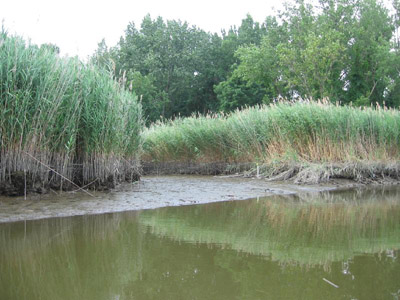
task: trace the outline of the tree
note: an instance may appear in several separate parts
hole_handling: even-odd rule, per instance
[[[227,80],[220,83],[215,87],[215,91],[220,102],[220,110],[227,112],[233,111],[233,110],[247,106],[253,106],[259,104],[265,103],[269,103],[269,99],[264,97],[266,96],[265,88],[263,88],[260,84],[248,82],[241,77],[238,72],[234,72]]]
[[[394,27],[388,14],[388,10],[374,0],[362,0],[357,7],[357,21],[351,32],[353,37],[349,40],[348,55],[349,59],[348,64],[348,75],[347,73],[348,86],[347,99],[361,105],[366,105],[377,102],[382,103],[385,98],[385,91],[391,80],[392,66],[391,66],[393,54],[391,51],[392,46],[391,41],[393,35]]]
[[[273,100],[279,97],[284,97],[288,96],[286,87],[287,83],[283,78],[279,63],[278,45],[287,40],[287,33],[282,27],[278,25],[276,18],[271,17],[266,19],[265,25],[266,33],[262,40],[260,45],[254,45],[256,44],[242,46],[235,52],[240,62],[234,71],[240,76],[250,84],[254,84],[261,86],[265,89],[265,99]]]
[[[157,99],[156,103],[152,103],[146,99],[143,104],[154,105],[158,106],[161,102],[161,110],[160,115],[164,117],[169,118],[180,113],[186,115],[191,112],[185,110],[187,104],[193,102],[193,88],[196,84],[196,76],[199,72],[198,59],[198,53],[202,48],[204,43],[207,42],[208,37],[206,33],[193,26],[189,26],[188,23],[174,20],[165,22],[160,17],[153,21],[149,15],[142,21],[140,32],[136,29],[133,23],[129,25],[125,33],[125,37],[120,41],[120,58],[119,63],[121,69],[128,70],[133,74],[138,71],[142,76],[150,78],[157,92],[154,99]]]
[[[377,102],[396,106],[400,105],[400,44],[398,35],[400,24],[400,1],[393,0],[394,14],[392,18],[383,4],[374,0],[319,0],[318,4],[295,0],[275,16],[268,16],[261,25],[248,14],[239,27],[234,26],[220,35],[208,33],[185,22],[173,20],[153,19],[148,14],[137,29],[134,23],[130,23],[118,45],[110,48],[102,40],[93,58],[94,62],[107,68],[123,84],[128,85],[141,96],[144,110],[149,122],[156,121],[159,117],[170,118],[178,115],[187,116],[195,112],[204,113],[221,110],[228,111],[242,106],[268,102],[281,97],[292,99],[300,97],[317,99],[328,98],[334,102],[368,105]]]
[[[398,52],[392,41],[394,26],[386,8],[374,0],[345,1],[341,0],[319,0],[319,10],[302,0],[298,0],[293,5],[287,5],[284,11],[280,14],[278,23],[271,22],[271,18],[266,20],[266,34],[260,45],[252,45],[240,48],[236,54],[240,61],[236,69],[242,77],[250,82],[262,84],[270,97],[284,96],[320,99],[325,97],[335,101],[346,103],[352,102],[359,105],[366,105],[377,102],[381,103],[387,99],[390,104],[398,103],[394,90],[399,90],[399,71],[397,67],[399,60]]]

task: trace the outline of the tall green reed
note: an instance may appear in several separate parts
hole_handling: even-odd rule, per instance
[[[116,179],[137,173],[141,144],[140,133],[142,126],[141,107],[133,93],[125,90],[112,78],[112,74],[89,64],[84,64],[77,58],[62,58],[48,48],[35,46],[17,36],[12,36],[3,30],[0,35],[0,182],[11,181],[12,175],[22,171],[33,180],[39,180],[45,183],[58,183],[67,178],[80,184],[88,183],[93,180],[104,181],[111,177]]]
[[[188,118],[156,123],[144,132],[145,146],[144,159],[158,161],[174,160],[215,161],[240,162],[240,161],[257,162],[286,161],[290,160],[308,162],[343,162],[365,160],[395,160],[399,157],[400,135],[400,114],[399,110],[380,108],[359,108],[335,105],[324,102],[311,102],[295,103],[283,102],[276,104],[246,108],[226,115],[193,116]]]

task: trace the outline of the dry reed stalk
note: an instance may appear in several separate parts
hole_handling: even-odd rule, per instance
[[[63,178],[64,179],[80,189],[80,187],[72,181],[70,180],[66,177],[59,173],[58,172],[47,165],[41,162],[41,161],[34,157],[30,154],[26,152],[24,153],[36,161],[43,166],[52,171]],[[94,195],[85,190],[83,190],[84,192],[93,197],[95,197]]]

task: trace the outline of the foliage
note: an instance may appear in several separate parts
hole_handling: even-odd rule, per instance
[[[260,46],[249,46],[238,50],[237,55],[241,62],[237,67],[240,74],[251,82],[262,83],[272,91],[274,96],[322,99],[327,98],[334,102],[348,103],[352,102],[358,105],[366,105],[387,102],[392,106],[398,106],[398,101],[392,92],[396,89],[399,78],[396,67],[398,59],[398,45],[393,44],[393,36],[395,25],[386,8],[380,3],[373,0],[353,1],[331,1],[319,0],[321,9],[299,0],[294,3],[286,6],[285,10],[279,15],[280,25],[270,26]]]
[[[179,21],[165,21],[160,17],[154,20],[146,15],[139,30],[131,22],[118,46],[108,49],[103,43],[99,44],[99,61],[112,60],[115,64],[117,77],[122,78],[127,74],[126,86],[131,85],[137,94],[141,96],[148,124],[159,119],[190,115],[195,112],[205,113],[223,111],[232,111],[237,108],[248,106],[281,98],[302,99],[328,99],[332,102],[351,103],[359,106],[379,103],[398,108],[400,101],[399,95],[400,83],[398,66],[400,62],[399,47],[399,5],[397,0],[392,3],[394,9],[390,10],[377,0],[322,0],[316,1],[293,0],[274,16],[267,16],[263,23],[255,22],[249,14],[243,19],[241,25],[219,34],[205,32],[198,28]],[[141,80],[151,84],[147,93]]]
[[[144,132],[144,159],[158,161],[181,161],[214,162],[218,161],[235,162],[273,162],[277,160],[285,162],[291,161],[312,162],[350,162],[366,160],[387,161],[399,159],[400,133],[400,113],[396,110],[366,108],[362,109],[351,107],[336,106],[328,103],[304,102],[306,103],[281,103],[248,108],[225,115],[193,116],[189,118],[179,118],[173,121],[159,122]]]
[[[177,21],[165,21],[160,17],[153,20],[148,14],[143,20],[138,30],[133,22],[129,24],[117,47],[108,48],[102,40],[91,60],[95,63],[114,70],[118,80],[122,79],[127,87],[131,87],[142,100],[143,107],[148,123],[153,122],[161,118],[169,118],[180,115],[187,116],[196,111],[204,113],[220,110],[222,106],[232,108],[238,106],[234,104],[221,105],[221,99],[214,89],[219,83],[229,78],[233,65],[238,62],[235,53],[239,46],[252,43],[259,44],[265,32],[265,28],[248,16],[239,28],[232,28],[227,32],[223,32],[222,35],[207,33],[185,22]],[[260,92],[258,86],[249,93],[248,89],[253,89],[254,84],[249,84],[243,94],[251,96]],[[242,97],[240,105],[249,103]],[[245,86],[245,82],[239,85],[238,89]],[[232,83],[238,81],[234,79]]]
[[[48,169],[51,168],[65,178],[81,183],[87,183],[92,180],[105,181],[110,175],[122,177],[133,171],[133,166],[137,164],[141,145],[140,134],[142,125],[141,116],[141,108],[133,94],[123,89],[112,78],[111,74],[91,64],[84,64],[76,58],[60,58],[51,47],[38,47],[25,42],[21,37],[9,35],[3,30],[0,35],[0,182],[7,180],[16,172],[28,173],[34,180],[40,179],[45,184],[52,182],[60,182],[61,178]],[[82,166],[79,172],[74,165]]]
[[[261,85],[254,83],[247,83],[240,75],[234,74],[226,80],[215,86],[215,91],[220,102],[220,109],[226,112],[228,112],[247,106],[245,105],[251,106],[259,104],[262,104],[264,100],[268,103],[268,99],[264,99],[265,95],[265,89]]]
[[[165,21],[160,17],[153,21],[150,16],[145,16],[139,31],[132,22],[125,31],[125,37],[120,40],[119,60],[116,61],[117,69],[126,70],[128,75],[126,84],[136,88],[143,100],[144,110],[152,113],[146,116],[153,121],[161,116],[168,117],[180,113],[185,114],[185,105],[191,105],[196,94],[197,76],[203,72],[198,63],[201,50],[207,42],[208,37],[206,33],[181,21]],[[152,86],[150,93],[143,90],[143,79]],[[142,83],[135,83],[136,80]]]

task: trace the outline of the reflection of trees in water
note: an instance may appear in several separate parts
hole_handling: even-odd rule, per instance
[[[53,219],[0,225],[0,299],[219,299],[296,299],[301,296],[306,299],[339,299],[344,288],[355,299],[381,299],[398,290],[398,275],[400,271],[396,239],[399,232],[399,208],[397,204],[398,195],[387,193],[379,200],[367,193],[361,195],[362,202],[356,198],[348,201],[349,196],[324,194],[319,199],[309,196],[296,196],[269,198],[256,201],[227,202],[207,205],[169,208],[132,213]],[[332,292],[332,287],[322,281],[324,276],[342,288]],[[378,254],[354,255],[354,251],[373,253]],[[373,284],[379,280],[379,287]]]
[[[322,265],[328,268],[331,262],[351,259],[355,253],[374,253],[400,248],[400,201],[398,189],[373,189],[343,192],[270,197],[257,201],[247,201],[220,203],[202,206],[176,209],[170,208],[146,212],[140,216],[140,222],[151,227],[153,233],[180,241],[196,243],[205,243],[242,252],[270,257],[282,264]]]
[[[238,286],[232,279],[231,271],[213,263],[217,253],[202,245],[192,248],[189,244],[181,245],[167,239],[160,239],[147,232],[147,228],[139,227],[137,221],[137,213],[126,213],[95,216],[39,220],[26,223],[26,231],[23,223],[4,224],[0,226],[0,299],[117,299],[192,299],[195,294],[204,299],[234,299],[238,292]],[[216,281],[224,282],[224,286],[218,291],[206,288],[215,285]],[[238,258],[234,253],[227,253],[234,260]]]

